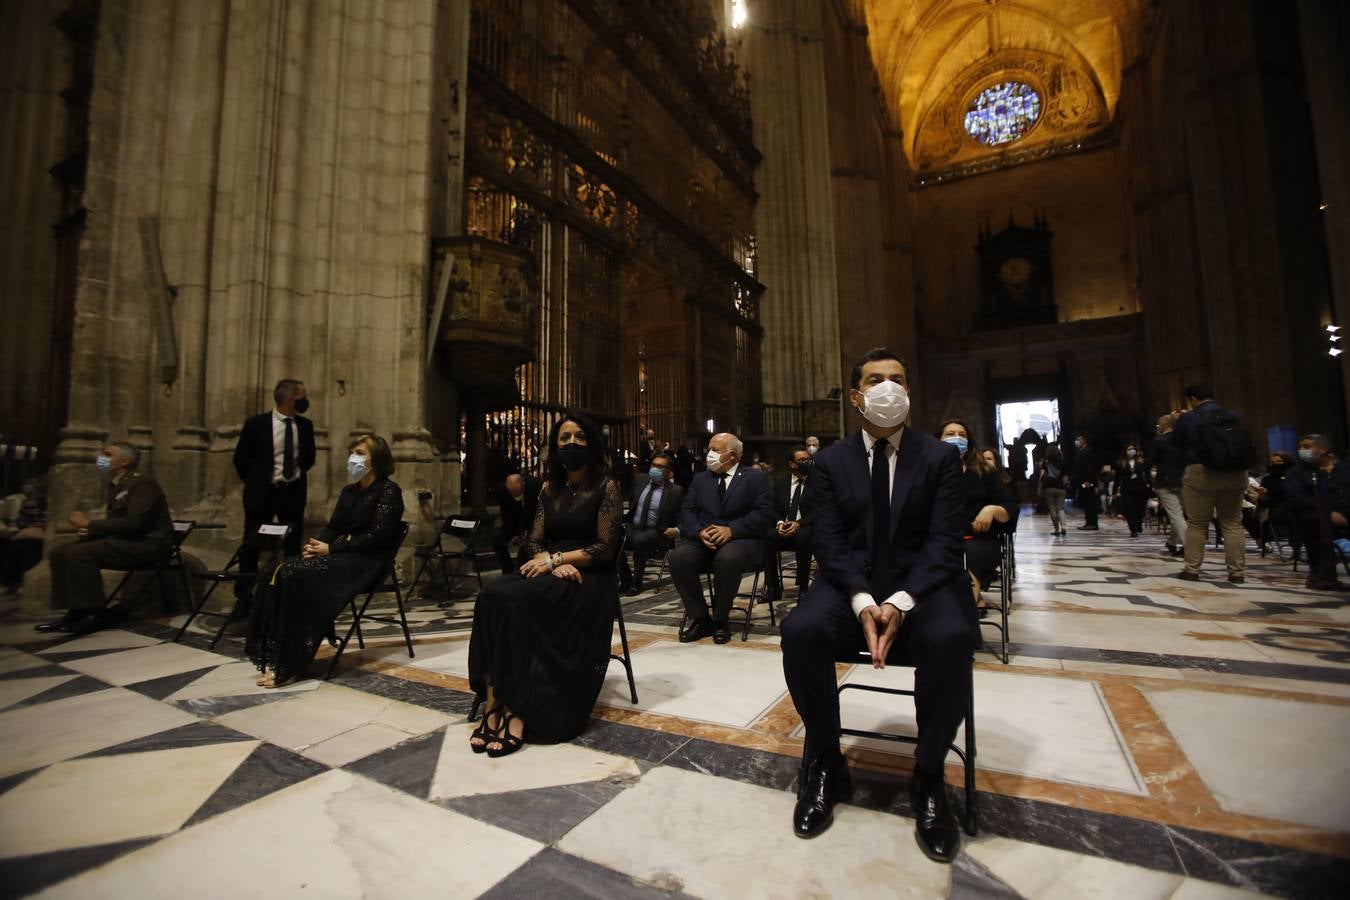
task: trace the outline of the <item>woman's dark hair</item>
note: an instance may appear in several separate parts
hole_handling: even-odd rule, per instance
[[[349,444],[348,448],[349,452],[359,445],[364,443],[368,450],[372,469],[378,477],[390,477],[395,471],[395,463],[387,442],[381,436],[372,433],[357,436]]]
[[[1062,466],[1064,459],[1062,450],[1057,443],[1049,443],[1046,448],[1045,459]]]
[[[556,488],[560,488],[566,484],[567,472],[560,459],[557,450],[557,441],[562,425],[570,420],[580,426],[586,438],[590,457],[587,463],[587,482],[592,485],[600,483],[608,472],[608,454],[603,433],[595,422],[583,414],[567,411],[556,420],[550,430],[546,447],[548,455],[547,468],[547,479]]]
[[[1136,450],[1135,462],[1141,464],[1145,462],[1145,456],[1142,450],[1136,442],[1129,441],[1122,447],[1120,459],[1118,461],[1118,465],[1122,467],[1126,465],[1128,461],[1127,451],[1132,447]]]
[[[982,449],[974,439],[972,429],[960,418],[952,417],[943,421],[935,432],[935,436],[942,440],[942,435],[949,425],[959,425],[965,432],[968,444],[967,451],[962,457],[963,462],[968,470],[972,470],[982,476],[992,471],[997,471],[997,466],[992,467],[982,456]],[[997,461],[998,455],[995,451],[995,458]]]

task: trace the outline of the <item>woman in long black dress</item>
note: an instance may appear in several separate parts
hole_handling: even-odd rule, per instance
[[[306,542],[300,559],[290,558],[259,574],[245,650],[263,674],[257,684],[273,688],[304,676],[322,640],[331,634],[334,619],[353,595],[370,588],[400,537],[403,508],[401,488],[388,477],[395,471],[393,457],[385,440],[377,435],[363,435],[349,444],[348,475],[357,480],[343,488],[327,527],[316,537]]]
[[[615,565],[622,524],[622,501],[618,486],[608,476],[602,431],[583,416],[569,414],[553,426],[549,441],[548,479],[541,489],[535,520],[525,547],[531,557],[517,572],[491,580],[476,601],[469,655],[470,682],[477,695],[487,700],[482,722],[469,739],[473,751],[501,757],[519,749],[526,736],[534,743],[567,742],[583,731],[602,685],[609,660],[616,592]]]
[[[1142,532],[1144,516],[1152,489],[1149,466],[1135,443],[1131,442],[1126,445],[1123,455],[1114,468],[1112,493],[1118,500],[1118,507],[1126,519],[1131,537],[1137,537]]]
[[[972,579],[977,608],[984,609],[979,593],[990,583],[999,563],[1000,551],[996,536],[998,528],[1012,521],[1016,512],[1016,506],[998,470],[987,462],[970,437],[970,431],[961,419],[949,419],[938,428],[937,436],[945,442],[955,445],[961,453],[963,472],[963,500],[969,523],[964,544],[967,566]]]

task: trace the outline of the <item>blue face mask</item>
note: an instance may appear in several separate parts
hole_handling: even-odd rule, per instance
[[[369,458],[353,453],[349,458],[347,462],[347,469],[349,476],[355,479],[362,479],[370,470]]]
[[[969,443],[967,438],[956,436],[950,436],[943,439],[944,442],[953,445],[957,447],[961,455],[965,455],[969,448]]]
[[[648,475],[652,483],[660,483],[664,478],[664,471],[659,468],[653,467],[649,469]]]
[[[112,461],[111,457],[101,454],[96,458],[95,463],[97,470],[101,473],[107,473],[111,471],[112,467]]]
[[[1300,459],[1306,462],[1312,462],[1315,458],[1315,456],[1313,448],[1299,448],[1298,453]]]

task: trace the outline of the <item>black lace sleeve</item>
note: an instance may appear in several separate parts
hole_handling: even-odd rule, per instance
[[[375,508],[369,528],[340,537],[330,544],[330,553],[341,552],[377,552],[390,550],[398,540],[404,508],[401,490],[393,481],[384,480],[375,499]]]
[[[545,517],[545,505],[551,501],[552,490],[550,482],[545,482],[541,487],[536,508],[536,514],[528,535],[525,540],[524,547],[527,558],[531,558],[546,550]]]
[[[623,505],[619,487],[615,481],[611,479],[605,481],[597,515],[597,541],[581,550],[592,563],[610,561],[615,557],[620,539],[623,522]]]

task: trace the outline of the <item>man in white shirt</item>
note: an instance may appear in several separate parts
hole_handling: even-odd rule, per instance
[[[798,445],[789,449],[789,477],[778,481],[774,488],[774,498],[776,521],[766,538],[765,553],[765,573],[768,597],[776,600],[782,597],[782,584],[776,557],[781,551],[792,550],[796,559],[796,584],[800,598],[808,587],[814,535],[814,510],[811,497],[809,478],[812,466],[812,457],[805,445]]]
[[[793,826],[798,837],[814,837],[831,825],[834,803],[849,797],[851,784],[839,743],[840,718],[835,662],[856,661],[859,651],[867,652],[876,669],[894,661],[914,666],[918,739],[911,796],[919,845],[932,860],[950,863],[959,851],[960,833],[946,800],[943,772],[946,754],[967,711],[973,650],[979,645],[979,627],[961,546],[966,524],[962,501],[962,470],[957,448],[904,425],[909,411],[906,367],[898,355],[881,347],[866,354],[853,368],[851,402],[864,418],[863,429],[815,455],[812,483],[816,535],[814,549],[821,571],[803,600],[782,623],[781,640],[786,682],[807,734]]]

